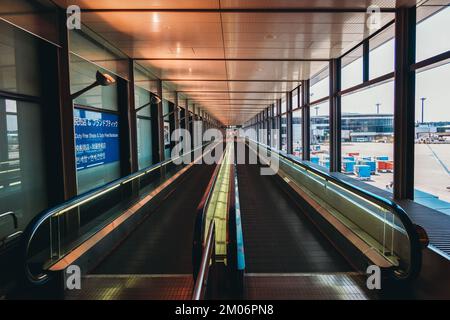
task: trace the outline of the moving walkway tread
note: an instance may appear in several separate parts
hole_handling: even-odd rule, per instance
[[[260,166],[244,164],[237,166],[244,241],[246,260],[246,273],[325,273],[348,272],[353,270],[347,262],[307,218],[299,212],[299,208],[279,185],[276,177],[260,175]]]
[[[214,165],[202,165],[193,166],[173,192],[171,192],[140,226],[133,232],[109,255],[98,265],[92,273],[98,274],[192,274],[192,262],[191,258],[194,223],[197,207],[205,191],[214,170]]]

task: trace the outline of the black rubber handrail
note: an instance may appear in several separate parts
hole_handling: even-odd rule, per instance
[[[24,269],[26,278],[32,283],[37,284],[43,284],[48,278],[48,274],[44,273],[37,276],[31,272],[27,263],[29,250],[33,239],[40,227],[50,218],[59,214],[70,210],[95,199],[100,196],[118,188],[140,177],[148,174],[171,163],[176,160],[191,154],[195,151],[204,147],[210,143],[206,143],[201,146],[175,158],[164,161],[146,168],[127,176],[113,181],[103,186],[94,189],[78,196],[76,196],[59,205],[44,211],[36,216],[28,225],[23,232],[22,241],[22,248]]]
[[[343,188],[350,191],[367,200],[373,202],[382,207],[392,212],[402,223],[408,236],[410,244],[410,257],[411,259],[409,267],[406,273],[402,272],[395,272],[394,274],[396,279],[408,281],[417,278],[420,272],[422,265],[422,250],[423,248],[418,229],[420,228],[420,232],[423,236],[424,230],[420,227],[415,225],[411,220],[404,209],[392,200],[384,198],[371,192],[361,188],[339,179],[326,172],[313,167],[306,163],[297,159],[293,155],[289,155],[252,139],[248,140],[258,145],[265,148],[294,163],[299,166],[303,167],[306,171],[310,171],[328,181],[330,181]]]
[[[10,211],[8,212],[7,212],[0,214],[0,219],[1,219],[9,217],[11,218],[14,226],[14,229],[18,229],[18,220],[17,216],[14,212]]]

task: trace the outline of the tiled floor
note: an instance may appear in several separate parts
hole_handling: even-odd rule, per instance
[[[364,285],[363,278],[356,274],[350,273],[337,273],[335,274],[250,274],[245,276],[244,289],[244,299],[253,300],[363,300],[374,299],[375,295],[370,295],[362,289]]]
[[[91,275],[82,278],[81,286],[81,290],[75,290],[67,291],[66,299],[71,300],[188,300],[192,298],[193,280],[192,275]]]

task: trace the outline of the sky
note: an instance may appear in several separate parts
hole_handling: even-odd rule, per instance
[[[426,97],[424,122],[450,121],[450,62],[438,67],[417,73],[416,82],[416,120],[420,120],[422,116],[421,107],[421,98]],[[450,7],[448,7],[419,24],[417,28],[417,62],[447,51],[450,50]],[[353,93],[342,97],[342,113],[377,113],[376,104],[380,103],[380,113],[386,113],[393,114],[394,94],[394,85],[393,81],[359,92]],[[370,79],[394,71],[394,39],[371,51]],[[362,82],[362,59],[358,59],[344,68],[342,72],[342,89],[348,88]],[[324,96],[328,95],[328,77],[318,83],[311,89],[312,101]],[[319,106],[319,115],[328,115],[328,103],[324,103]],[[311,115],[315,115],[315,109]]]

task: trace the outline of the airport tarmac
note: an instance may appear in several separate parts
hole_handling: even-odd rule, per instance
[[[441,200],[450,202],[450,190],[446,188],[450,186],[450,144],[415,144],[415,188],[422,191],[438,196]],[[361,156],[387,156],[393,160],[393,144],[387,143],[342,143],[343,154],[350,152],[359,152]],[[384,189],[393,182],[393,173],[380,173],[374,175],[368,183]]]

